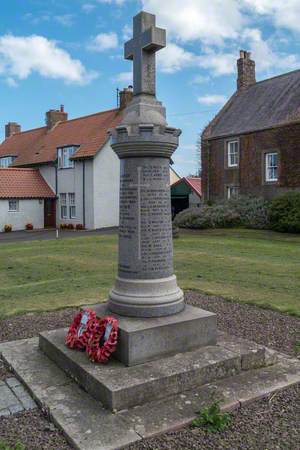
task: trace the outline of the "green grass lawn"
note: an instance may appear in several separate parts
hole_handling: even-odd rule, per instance
[[[180,238],[174,241],[175,261],[175,269],[180,285],[183,289],[195,289],[205,293],[218,295],[240,302],[247,302],[300,316],[300,236],[260,231],[230,229],[189,232],[181,232]],[[98,302],[106,299],[109,290],[113,284],[117,266],[117,237],[113,235],[83,237],[45,241],[35,241],[0,244],[0,316],[5,317],[31,311],[51,310],[71,306]]]

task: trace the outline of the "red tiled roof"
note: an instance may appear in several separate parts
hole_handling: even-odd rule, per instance
[[[200,196],[202,196],[201,179],[200,177],[185,177],[185,178],[187,182],[195,192],[197,194]]]
[[[202,196],[201,179],[200,177],[182,177],[171,186],[172,188],[177,185],[183,182],[191,188],[197,195],[201,197]]]
[[[0,198],[55,198],[55,194],[46,182],[37,169],[4,168],[0,168]]]
[[[17,156],[12,166],[21,166],[48,163],[56,160],[57,147],[70,145],[76,145],[80,146],[72,158],[85,158],[94,156],[97,152],[104,145],[108,138],[107,132],[109,128],[117,126],[122,121],[122,112],[118,109],[114,109],[87,116],[58,123],[50,130],[44,127],[14,134],[5,140],[0,146],[0,156]]]

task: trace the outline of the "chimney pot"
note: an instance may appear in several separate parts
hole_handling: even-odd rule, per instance
[[[46,112],[46,125],[48,129],[49,130],[50,130],[59,122],[67,121],[68,119],[68,112],[67,114],[64,110],[64,105],[60,105],[60,110],[54,110],[52,109]]]
[[[255,65],[255,61],[251,59],[251,53],[244,50],[240,50],[240,57],[237,61],[237,68],[238,72],[237,83],[237,89],[240,90],[245,89],[252,85],[256,83]]]
[[[14,134],[21,132],[21,127],[18,123],[14,122],[10,122],[5,125],[5,137],[6,139]]]
[[[120,110],[125,109],[131,101],[133,97],[133,88],[130,84],[128,87],[119,92],[120,106]]]

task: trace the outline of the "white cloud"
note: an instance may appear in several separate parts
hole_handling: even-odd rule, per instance
[[[19,37],[11,35],[5,35],[0,38],[0,74],[13,79],[26,79],[31,73],[35,72],[44,77],[63,80],[67,83],[84,84],[88,83],[98,75],[95,72],[86,70],[82,63],[78,60],[72,59],[68,52],[58,47],[56,42],[46,39],[45,37],[34,35],[26,37]]]
[[[186,42],[196,40],[200,40],[207,43],[221,43],[226,39],[236,39],[246,20],[240,9],[240,1],[234,0],[184,0],[170,0],[166,1],[158,0],[142,0],[143,7],[146,11],[150,11],[157,15],[157,21],[160,26],[166,27],[170,36],[177,39],[182,42]]]
[[[11,77],[8,77],[4,80],[6,84],[10,87],[17,87],[18,85],[18,84],[15,79]]]
[[[112,4],[123,5],[125,2],[125,0],[97,0],[98,3],[108,4]]]
[[[236,70],[236,60],[238,55],[237,51],[231,53],[216,51],[211,48],[207,48],[203,54],[198,59],[200,67],[209,70],[212,76],[219,76],[233,74]]]
[[[195,65],[195,55],[192,53],[187,51],[183,48],[173,43],[169,43],[166,48],[158,52],[157,56],[158,58],[158,67],[162,72],[169,73],[174,73],[180,70],[189,66]]]
[[[132,37],[132,27],[128,25],[126,25],[123,27],[122,34],[123,32],[122,36],[124,41],[127,41],[131,39]]]
[[[114,49],[118,47],[118,37],[116,33],[112,32],[107,32],[109,33],[102,33],[98,34],[95,38],[94,37],[88,46],[88,49],[92,51],[99,52]]]
[[[252,55],[256,62],[256,66],[258,71],[263,72],[272,72],[280,70],[284,71],[298,69],[300,66],[300,59],[297,55],[293,54],[287,54],[282,52],[278,52],[272,49],[272,43],[267,40],[263,39],[262,35],[260,30],[256,29],[246,29],[243,34],[243,39],[249,44]]]
[[[191,81],[191,84],[200,84],[208,82],[210,79],[210,77],[208,76],[206,76],[199,74],[195,76],[194,76]]]
[[[198,99],[197,99],[200,104],[210,105],[223,104],[226,102],[226,97],[223,95],[219,95],[216,94],[212,95],[206,95],[198,97]]]
[[[54,16],[55,21],[61,25],[68,27],[72,26],[74,22],[74,18],[73,14],[63,14],[65,15],[60,15]]]
[[[286,28],[293,31],[300,32],[300,4],[299,0],[243,0],[244,4],[252,11],[260,15],[266,16],[278,27]]]
[[[96,7],[94,4],[90,3],[87,3],[83,4],[81,8],[82,8],[83,11],[87,14],[91,13]]]
[[[131,84],[133,83],[132,74],[132,72],[122,72],[111,79],[115,82],[117,82]]]

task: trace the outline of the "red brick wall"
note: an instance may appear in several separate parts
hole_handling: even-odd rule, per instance
[[[226,139],[218,139],[210,141],[204,141],[202,147],[202,188],[205,200],[209,199],[213,201],[223,199],[225,194],[227,185],[239,185],[241,194],[253,194],[270,199],[276,195],[287,190],[296,189],[300,191],[300,124],[295,124],[275,129],[257,132],[244,135],[238,137],[240,144],[240,160],[239,167],[234,169],[226,167],[225,156]],[[279,158],[279,179],[277,183],[266,183],[264,171],[264,153],[271,151],[277,151]]]

